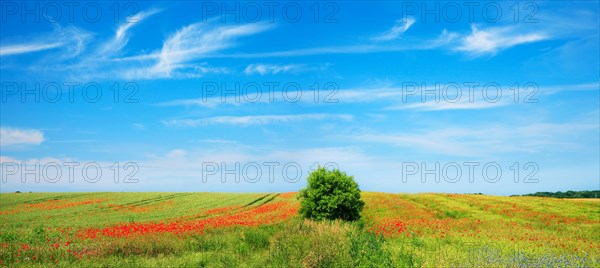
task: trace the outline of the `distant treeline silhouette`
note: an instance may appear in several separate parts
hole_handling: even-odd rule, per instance
[[[529,194],[521,195],[522,196],[531,196],[544,197],[565,198],[600,198],[600,190],[595,190],[591,191],[572,191],[560,192],[562,191],[554,192],[538,192]],[[518,195],[512,195],[515,196],[520,196]]]

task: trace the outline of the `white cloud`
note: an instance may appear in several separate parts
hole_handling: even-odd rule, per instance
[[[0,47],[0,56],[6,56],[30,53],[47,50],[56,49],[61,49],[61,55],[55,56],[54,61],[58,58],[65,59],[71,58],[79,55],[85,48],[85,43],[89,40],[91,36],[90,34],[75,27],[65,27],[55,26],[55,29],[51,32],[43,34],[39,34],[32,37],[28,37],[26,42],[17,42],[10,44],[3,44]]]
[[[92,35],[72,27],[67,28],[48,35],[43,41],[39,41],[2,47],[2,53],[7,55],[54,47],[64,50],[63,56],[52,55],[32,66],[31,70],[55,72],[59,69],[69,79],[73,78],[80,79],[116,78],[129,80],[146,79],[190,78],[201,77],[208,73],[230,73],[229,69],[225,67],[212,66],[205,62],[205,58],[209,58],[213,54],[236,46],[237,38],[257,34],[273,27],[272,25],[264,23],[255,23],[239,25],[220,25],[209,22],[194,23],[180,29],[169,36],[165,39],[161,48],[144,54],[122,57],[117,57],[129,41],[132,27],[161,10],[151,9],[140,13],[129,19],[133,21],[121,24],[115,31],[114,36],[88,49],[86,45]],[[76,61],[66,62],[65,59],[82,54]],[[81,53],[87,49],[90,53]],[[59,41],[50,42],[55,39]]]
[[[102,55],[111,54],[115,54],[119,51],[126,46],[129,41],[128,34],[128,30],[145,19],[161,11],[162,10],[156,9],[150,9],[150,10],[139,12],[120,25],[117,29],[113,38],[99,48],[98,54]]]
[[[471,156],[475,157],[501,153],[536,153],[555,150],[581,150],[581,145],[574,141],[574,137],[583,133],[598,130],[599,125],[591,123],[535,123],[530,125],[514,126],[491,126],[452,128],[441,128],[437,127],[414,133],[390,134],[366,134],[356,135],[350,138],[358,141],[388,144],[394,146],[414,149],[421,152],[434,155]]]
[[[486,54],[492,55],[502,50],[522,44],[535,42],[557,37],[553,29],[546,28],[541,32],[526,32],[522,29],[515,26],[494,27],[481,30],[472,25],[470,34],[461,34],[444,29],[436,38],[416,38],[409,39],[405,42],[392,44],[383,42],[354,45],[335,45],[266,52],[215,54],[208,56],[218,58],[261,58],[284,57],[296,57],[331,54],[362,54],[417,50],[445,49],[468,53],[474,56],[480,56]],[[397,39],[414,24],[414,19],[408,18],[403,21],[398,21],[396,25],[386,32],[371,38],[372,41],[388,41]]]
[[[398,20],[396,23],[391,29],[386,32],[376,36],[372,38],[372,40],[377,41],[388,41],[393,40],[398,38],[405,32],[414,24],[415,20],[415,19],[411,17],[408,17],[402,20]]]
[[[387,52],[407,51],[412,50],[426,50],[444,48],[456,41],[459,36],[459,34],[443,30],[441,34],[435,38],[423,39],[412,39],[406,42],[391,44],[384,43],[372,44],[348,45],[327,46],[306,48],[283,51],[279,51],[252,53],[235,53],[219,55],[211,55],[211,57],[230,58],[260,58],[283,57],[297,57],[317,55],[344,54],[365,54]]]
[[[459,46],[455,48],[458,51],[469,53],[474,56],[478,56],[486,54],[495,54],[499,51],[523,44],[541,41],[549,38],[549,36],[543,33],[537,32],[525,33],[521,33],[519,29],[515,26],[493,27],[480,30],[474,25],[472,25],[470,34],[463,37],[460,42]]]
[[[211,54],[234,46],[236,39],[243,36],[252,35],[269,29],[270,25],[257,23],[231,26],[213,26],[208,23],[195,23],[182,28],[177,31],[165,40],[160,51],[132,57],[116,59],[115,60],[124,64],[127,62],[131,64],[127,69],[123,70],[117,74],[126,79],[148,79],[181,78],[179,77],[190,78],[200,77],[208,73],[226,73],[230,71],[227,68],[210,66],[206,63],[198,62]]]
[[[484,84],[475,86],[472,90],[467,86],[463,84],[457,89],[451,84],[428,83],[420,84],[418,89],[414,92],[409,92],[409,89],[387,82],[383,84],[351,89],[341,89],[330,96],[331,100],[337,100],[338,104],[373,103],[382,103],[383,111],[401,110],[422,111],[465,110],[488,109],[511,105],[535,100],[544,95],[549,95],[567,91],[596,91],[600,89],[600,84],[596,82],[580,84],[564,85],[539,85],[538,90],[525,99],[525,95],[521,96],[521,102],[514,102],[514,92],[509,85],[499,85],[502,91],[500,97],[493,96],[495,91],[483,91]],[[159,106],[196,106],[206,108],[216,108],[223,105],[241,106],[245,104],[287,102],[284,98],[276,95],[273,99],[266,92],[254,93],[240,93],[237,99],[230,96],[225,99],[219,94],[199,98],[179,99],[158,103]],[[314,100],[314,96],[310,94],[301,94],[302,92],[287,91],[292,96],[300,95],[297,103],[319,105]],[[437,103],[431,92],[436,92],[438,99]],[[448,92],[442,90],[448,86]],[[484,94],[490,98],[486,101]]]
[[[26,129],[12,128],[2,127],[0,130],[0,144],[3,148],[4,146],[21,145],[39,145],[45,140],[43,132],[33,129]]]
[[[361,103],[381,101],[387,101],[402,100],[402,89],[398,87],[392,87],[390,83],[383,85],[375,85],[379,87],[365,88],[341,89],[336,92],[331,91],[331,96],[326,95],[329,101],[333,101],[338,100],[338,103]],[[214,108],[221,104],[226,104],[238,106],[247,103],[258,103],[289,102],[280,95],[272,98],[266,90],[261,92],[258,99],[255,92],[247,93],[240,92],[238,100],[253,100],[252,102],[238,101],[234,98],[230,97],[226,100],[219,94],[208,96],[201,98],[179,99],[159,103],[160,106],[197,106],[209,108]],[[302,90],[287,90],[288,96],[299,96],[298,103],[307,103],[305,104],[315,103],[314,95],[310,94],[303,94]]]
[[[62,46],[63,44],[59,42],[49,43],[27,43],[19,44],[4,46],[0,47],[0,56],[4,56],[11,55],[28,53],[56,48]]]
[[[480,100],[475,100],[471,101],[466,98],[464,98],[456,102],[441,101],[437,102],[433,100],[422,102],[406,104],[400,104],[385,108],[388,110],[407,110],[430,111],[455,110],[480,109],[485,109],[503,106],[508,105],[510,102],[500,100],[496,102],[486,101],[482,99]]]
[[[249,75],[254,74],[266,75],[267,74],[275,74],[287,72],[297,70],[302,66],[298,65],[292,65],[294,64],[285,65],[261,64],[250,64],[245,68],[244,73]]]
[[[162,121],[162,123],[168,126],[193,127],[218,124],[223,124],[244,126],[255,125],[262,125],[276,123],[283,123],[307,120],[342,120],[349,121],[353,119],[353,115],[341,114],[297,114],[295,115],[270,115],[248,116],[222,116],[197,119],[181,119]]]
[[[371,167],[378,162],[375,161],[366,156],[359,148],[351,147],[326,147],[298,149],[269,150],[259,149],[255,147],[228,149],[208,149],[204,148],[189,149],[185,155],[174,158],[167,155],[159,155],[152,157],[141,164],[142,166],[151,167],[149,171],[153,175],[164,174],[192,176],[200,180],[202,172],[201,168],[203,163],[226,163],[229,168],[233,167],[235,163],[239,163],[243,166],[248,163],[258,163],[261,165],[266,162],[273,163],[278,163],[278,169],[288,163],[298,163],[306,173],[310,167],[316,168],[315,162],[323,167],[326,163],[337,165],[342,169],[352,167]],[[262,180],[266,180],[269,174],[264,171]]]
[[[167,153],[166,156],[168,158],[181,158],[186,156],[187,152],[184,150],[180,149],[176,149]]]
[[[541,85],[541,90],[540,88],[541,93],[550,94],[561,92],[585,91],[600,91],[600,82],[594,82],[590,83],[579,84],[565,85],[542,86]]]
[[[158,62],[149,68],[136,70],[133,75],[141,78],[158,77],[173,77],[175,71],[182,70],[192,71],[192,75],[208,72],[216,72],[221,71],[217,68],[205,67],[198,69],[197,66],[190,63],[200,59],[207,54],[225,49],[234,46],[234,42],[237,38],[262,32],[271,27],[266,24],[258,24],[260,23],[229,26],[223,26],[211,27],[205,23],[197,23],[186,26],[172,35],[164,42],[161,50],[158,54]]]
[[[12,157],[6,156],[4,156],[0,155],[0,164],[13,163],[22,163],[17,159]]]

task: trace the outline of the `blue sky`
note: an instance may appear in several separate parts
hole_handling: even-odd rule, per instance
[[[2,95],[0,112],[2,178],[1,191],[296,191],[304,186],[307,173],[317,165],[338,168],[354,176],[363,190],[393,192],[475,192],[504,195],[544,191],[600,189],[600,104],[599,5],[597,1],[481,2],[468,6],[453,2],[282,2],[179,2],[136,3],[82,2],[69,9],[63,2],[2,2],[0,61]]]

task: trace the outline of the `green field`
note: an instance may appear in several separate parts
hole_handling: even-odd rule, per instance
[[[351,223],[339,222],[315,222],[298,219],[297,212],[299,203],[295,193],[269,194],[254,193],[242,194],[214,193],[26,193],[0,194],[0,263],[4,266],[82,266],[103,267],[110,266],[267,267],[428,267],[449,266],[472,267],[476,266],[515,267],[600,267],[600,199],[560,199],[536,197],[506,197],[479,195],[433,194],[392,194],[367,192],[362,194],[366,204],[361,221]]]

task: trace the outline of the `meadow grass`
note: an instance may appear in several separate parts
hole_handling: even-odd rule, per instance
[[[300,219],[297,214],[298,201],[293,193],[250,193],[246,194],[214,193],[28,193],[0,195],[0,265],[38,267],[56,266],[117,267],[477,267],[482,266],[505,267],[600,267],[600,203],[598,199],[560,199],[533,197],[507,197],[476,195],[436,194],[391,194],[366,192],[362,194],[366,203],[362,220],[355,222],[330,221],[318,222]]]

